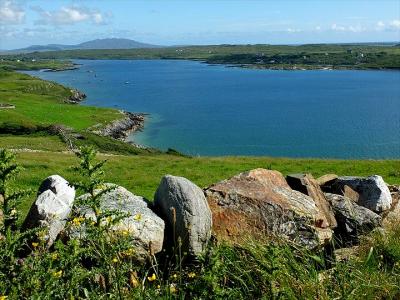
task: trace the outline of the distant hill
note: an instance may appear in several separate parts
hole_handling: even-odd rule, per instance
[[[159,47],[159,46],[148,44],[143,43],[128,39],[112,38],[108,38],[110,39],[98,39],[82,43],[78,45],[76,49],[122,49],[143,48],[152,48]]]
[[[75,45],[52,44],[44,45],[34,45],[24,48],[12,50],[2,51],[4,53],[26,53],[38,51],[40,52],[45,51],[73,50],[74,49],[126,49],[149,48],[157,48],[161,46],[138,42],[134,40],[118,38],[107,38],[105,39],[97,39],[85,42]]]

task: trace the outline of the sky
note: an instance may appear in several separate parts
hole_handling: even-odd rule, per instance
[[[26,47],[30,45],[41,45],[54,43],[67,44],[75,44],[94,39],[115,37],[132,39],[142,42],[161,45],[216,44],[289,44],[367,42],[383,42],[400,41],[400,0],[282,0],[278,1],[266,0],[157,0],[89,0],[85,1],[63,0],[0,0],[0,50]]]

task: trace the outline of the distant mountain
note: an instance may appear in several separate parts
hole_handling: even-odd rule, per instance
[[[143,48],[150,48],[161,47],[155,45],[147,44],[128,39],[114,38],[111,38],[107,39],[98,39],[82,43],[78,45],[77,44],[77,49],[122,49]]]
[[[161,46],[154,45],[138,42],[134,40],[118,38],[108,38],[104,39],[97,39],[85,42],[75,45],[50,44],[46,45],[34,45],[24,48],[6,51],[1,52],[14,53],[26,53],[38,51],[42,52],[45,51],[74,50],[72,49],[122,49],[145,48],[156,48]]]

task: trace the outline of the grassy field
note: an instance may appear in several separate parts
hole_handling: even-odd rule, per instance
[[[211,184],[230,177],[244,171],[256,168],[265,168],[278,170],[284,174],[304,172],[312,173],[316,177],[329,173],[334,173],[340,175],[366,176],[376,174],[382,175],[386,182],[394,184],[400,184],[400,160],[383,160],[379,161],[367,160],[332,160],[275,158],[261,157],[207,157],[191,158],[162,154],[144,154],[131,156],[119,155],[98,156],[107,160],[105,168],[107,180],[125,187],[129,190],[148,199],[152,200],[162,176],[169,174],[186,177],[201,187],[205,187]],[[22,152],[17,155],[18,160],[25,169],[18,182],[18,186],[37,190],[38,186],[43,179],[54,174],[59,174],[68,180],[73,181],[79,179],[71,167],[79,162],[73,154],[46,152],[40,153]],[[21,208],[25,214],[35,197],[31,197],[22,203]]]
[[[105,124],[111,121],[122,117],[121,113],[117,110],[76,105],[72,105],[65,102],[71,94],[71,89],[62,86],[56,83],[42,80],[28,75],[14,72],[4,71],[0,71],[0,102],[15,105],[15,109],[0,109],[0,127],[3,133],[7,128],[11,131],[15,128],[24,127],[28,131],[35,131],[35,127],[44,127],[53,124],[62,124],[77,130],[85,129],[96,124]]]
[[[9,57],[5,57],[0,60],[0,69],[7,70],[33,70],[50,69],[55,71],[59,71],[67,69],[71,69],[76,67],[74,64],[67,60],[37,60],[33,59],[27,60],[29,59],[21,60],[16,58],[11,60],[7,58]]]
[[[18,135],[4,134],[0,136],[0,148],[17,149],[26,149],[39,150],[59,152],[68,150],[67,145],[61,140],[59,136],[51,136],[39,134],[23,135]]]
[[[292,68],[296,66],[300,68],[320,68],[325,67],[355,69],[378,69],[383,68],[396,69],[400,68],[400,47],[396,46],[362,45],[358,44],[350,45],[319,44],[313,45],[287,46],[283,45],[225,45],[191,46],[145,49],[99,50],[76,50],[37,52],[26,54],[3,56],[3,59],[20,59],[28,62],[34,59],[146,59],[188,59],[201,60],[209,63],[249,65],[259,68]]]

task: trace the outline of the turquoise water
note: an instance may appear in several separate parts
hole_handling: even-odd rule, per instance
[[[80,89],[89,96],[83,104],[118,108],[134,112],[146,112],[150,114],[143,132],[133,136],[135,142],[162,149],[173,148],[191,155],[257,155],[295,157],[348,158],[400,158],[400,71],[287,71],[255,70],[207,65],[199,62],[170,60],[78,60],[82,66],[77,70],[58,72],[27,72],[36,76]]]

